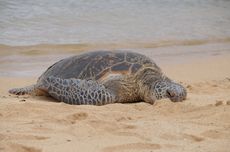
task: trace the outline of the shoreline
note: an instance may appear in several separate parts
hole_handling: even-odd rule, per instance
[[[21,77],[26,76],[36,76],[41,74],[48,67],[54,63],[64,58],[75,55],[85,52],[97,50],[117,50],[132,51],[144,54],[153,59],[160,67],[163,65],[172,65],[185,64],[190,62],[197,61],[210,58],[217,56],[228,56],[230,53],[230,37],[225,39],[211,39],[203,40],[173,41],[168,41],[145,43],[135,43],[105,44],[44,44],[28,46],[12,46],[0,45],[0,76],[17,76]]]
[[[223,44],[230,43],[230,37],[227,37],[223,38],[217,38],[201,39],[179,40],[162,40],[145,42],[137,41],[128,41],[112,43],[90,43],[68,44],[45,44],[23,45],[16,45],[0,44],[0,49],[1,53],[0,55],[3,55],[11,52],[8,51],[13,51],[10,53],[21,53],[25,55],[37,55],[53,53],[50,51],[54,51],[56,53],[66,53],[66,52],[70,53],[81,52],[89,50],[108,49],[116,50],[117,49],[139,49],[160,48],[178,46],[196,46],[210,44],[216,44],[221,43]]]

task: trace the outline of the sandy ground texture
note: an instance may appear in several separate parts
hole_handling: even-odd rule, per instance
[[[62,103],[50,102],[53,99],[46,97],[19,96],[9,95],[7,91],[10,88],[28,85],[36,82],[36,78],[0,77],[0,151],[15,152],[73,152],[77,151],[96,152],[157,152],[224,152],[228,152],[230,148],[230,54],[221,55],[215,54],[207,58],[196,60],[192,60],[183,64],[162,64],[161,67],[166,74],[173,79],[180,82],[185,85],[188,91],[188,96],[186,102],[177,103],[173,103],[166,99],[158,101],[153,105],[145,103],[123,104],[113,104],[102,106],[73,106]]]

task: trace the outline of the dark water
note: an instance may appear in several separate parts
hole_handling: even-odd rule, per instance
[[[141,42],[169,40],[182,40],[199,39],[222,38],[230,37],[230,0],[0,0],[0,44],[17,45],[26,45],[46,43],[47,44],[53,43],[57,44],[82,43],[98,43]]]

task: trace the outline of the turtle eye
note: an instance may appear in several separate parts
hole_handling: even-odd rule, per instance
[[[171,90],[167,90],[166,92],[167,96],[171,98],[176,96],[175,92],[174,92]]]

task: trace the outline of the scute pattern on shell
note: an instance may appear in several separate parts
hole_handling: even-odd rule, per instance
[[[124,74],[133,74],[137,72],[138,70],[144,66],[154,66],[155,69],[160,69],[152,60],[145,56],[138,53],[132,52],[110,51],[93,51],[95,52],[91,52],[78,55],[64,59],[54,64],[45,71],[41,76],[38,81],[42,81],[46,78],[52,76],[58,77],[64,79],[74,78],[79,79],[92,79],[96,80],[98,79],[109,72],[122,73],[127,72]]]

